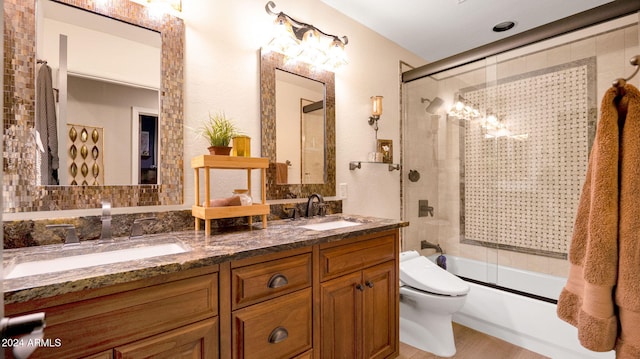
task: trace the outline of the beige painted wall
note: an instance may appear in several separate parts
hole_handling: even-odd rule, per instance
[[[336,72],[336,111],[337,183],[347,183],[349,197],[343,201],[343,212],[391,218],[400,218],[400,171],[389,172],[384,165],[364,165],[361,170],[349,171],[348,162],[354,160],[366,160],[367,153],[375,149],[375,133],[367,122],[370,112],[370,95],[384,95],[384,112],[380,121],[379,138],[394,140],[394,160],[399,161],[399,131],[400,125],[399,60],[417,66],[422,65],[424,60],[341,14],[317,0],[277,0],[275,12],[282,11],[301,21],[313,24],[328,33],[348,36],[349,44],[345,47],[350,63]],[[185,89],[185,205],[190,206],[194,199],[193,171],[189,166],[190,158],[206,152],[206,143],[201,139],[195,138],[192,131],[211,112],[222,110],[237,121],[239,125],[252,139],[252,156],[260,156],[260,132],[259,49],[270,40],[270,31],[274,18],[264,11],[266,1],[247,0],[233,1],[190,0],[183,3],[186,28]],[[244,181],[244,173],[214,172],[213,196],[225,196]],[[254,194],[258,193],[258,177],[254,177]]]

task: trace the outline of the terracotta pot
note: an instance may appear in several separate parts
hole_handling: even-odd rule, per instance
[[[223,155],[227,156],[230,154],[232,147],[222,146],[210,146],[212,147],[208,147],[208,149],[211,155]]]

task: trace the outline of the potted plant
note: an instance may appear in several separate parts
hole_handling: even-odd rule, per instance
[[[231,150],[230,142],[233,137],[239,134],[239,132],[236,126],[231,119],[227,118],[223,111],[215,114],[209,114],[209,119],[203,124],[198,133],[208,141],[210,146],[208,148],[211,155],[229,155]]]

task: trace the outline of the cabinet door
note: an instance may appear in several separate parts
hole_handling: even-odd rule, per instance
[[[190,325],[126,345],[115,348],[115,357],[119,359],[135,358],[174,359],[202,359],[218,358],[218,323],[217,317]]]
[[[82,358],[85,359],[113,359],[113,350],[109,350],[103,352],[86,357]]]
[[[384,358],[393,353],[396,349],[397,312],[396,307],[396,288],[398,285],[398,281],[395,277],[395,262],[391,261],[380,265],[363,270],[362,274],[365,287],[363,294],[363,322],[364,358]]]
[[[360,328],[362,321],[362,290],[361,273],[360,271],[321,283],[321,358],[336,358],[352,359],[361,357],[361,338],[362,332]]]

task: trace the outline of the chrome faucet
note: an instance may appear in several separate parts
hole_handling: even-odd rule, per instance
[[[314,206],[314,199],[315,197],[318,201],[318,213],[320,216],[324,216],[326,204],[324,202],[323,196],[317,193],[312,193],[308,198],[306,213],[306,218],[312,217],[315,215]]]
[[[291,211],[291,215],[290,219],[292,220],[296,220],[300,218],[300,212],[301,212],[297,206],[293,205],[290,205],[292,206],[282,208],[285,211]]]
[[[81,244],[80,243],[80,242],[73,224],[49,224],[51,225],[46,225],[46,228],[54,229],[55,228],[60,228],[65,230],[66,232],[65,237],[65,241],[64,246],[75,245]]]
[[[149,217],[147,217],[134,219],[134,221],[131,227],[131,229],[129,239],[135,238],[139,238],[143,237],[144,233],[144,232],[143,228],[141,224],[142,222],[156,220],[157,218],[153,216]]]
[[[102,228],[100,241],[111,241],[112,239],[111,218],[112,220],[111,213],[111,206],[110,202],[106,201],[102,201],[102,214],[101,218],[102,224]]]
[[[422,240],[421,243],[421,249],[425,249],[428,248],[435,249],[437,253],[438,252],[442,254],[443,252],[442,248],[438,245],[440,244],[435,244],[425,241],[427,240]]]

